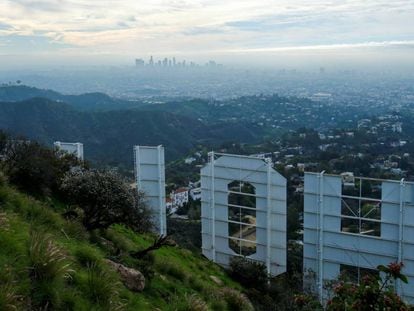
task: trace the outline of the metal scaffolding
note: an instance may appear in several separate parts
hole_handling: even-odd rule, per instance
[[[397,283],[396,289],[403,299],[410,303],[414,303],[414,183],[407,182],[403,179],[399,181],[359,177],[352,177],[351,181],[344,182],[343,176],[335,175],[330,175],[322,173],[305,173],[304,202],[304,257],[303,264],[305,273],[304,283],[315,289],[322,303],[327,297],[328,293],[324,287],[327,281],[335,280],[339,277],[342,268],[347,266],[356,267],[358,271],[358,281],[361,276],[360,269],[375,270],[378,265],[386,265],[392,262],[404,262],[405,266],[403,272],[409,279],[409,284]],[[315,277],[313,281],[308,279],[314,271]],[[314,282],[315,286],[308,284]]]

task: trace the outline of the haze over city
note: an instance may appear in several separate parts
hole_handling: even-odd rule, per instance
[[[312,64],[344,67],[349,66],[400,66],[403,62],[405,68],[413,63],[414,39],[414,1],[386,1],[378,0],[356,1],[224,1],[126,1],[46,0],[40,1],[18,0],[5,0],[0,2],[0,69],[21,68],[46,68],[57,66],[131,65],[136,57],[147,59],[152,55],[157,57],[174,56],[202,63],[212,59],[228,65],[257,66],[277,66],[293,64],[298,67],[308,67]]]

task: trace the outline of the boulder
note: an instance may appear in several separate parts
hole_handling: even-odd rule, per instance
[[[213,275],[210,275],[210,279],[215,283],[220,286],[224,285],[223,284],[223,281],[217,277]]]
[[[107,259],[106,261],[113,269],[117,271],[120,276],[121,279],[125,286],[132,291],[136,292],[140,292],[144,290],[145,286],[145,278],[143,274],[139,271],[135,269],[129,268],[123,265]]]

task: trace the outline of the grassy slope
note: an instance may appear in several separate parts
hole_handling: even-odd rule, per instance
[[[190,300],[197,297],[207,302],[210,310],[227,310],[226,304],[216,298],[223,289],[212,281],[210,276],[214,275],[223,281],[223,287],[241,288],[229,278],[223,270],[200,256],[184,249],[168,247],[155,251],[153,258],[154,276],[142,293],[134,293],[125,288],[119,280],[118,275],[108,268],[103,259],[111,256],[111,249],[104,246],[108,241],[122,250],[119,260],[131,267],[140,265],[137,261],[127,255],[127,250],[138,250],[150,245],[153,239],[150,235],[138,235],[120,226],[115,226],[103,234],[106,239],[104,244],[101,235],[90,236],[78,223],[66,221],[55,211],[64,208],[56,202],[40,202],[17,191],[0,181],[0,310],[6,300],[5,296],[8,292],[13,294],[8,299],[14,303],[20,299],[20,309],[27,305],[29,297],[37,294],[29,276],[32,263],[29,254],[30,236],[31,232],[45,232],[65,254],[64,264],[69,264],[70,278],[52,282],[40,290],[49,293],[51,300],[63,310],[108,310],[122,304],[126,310],[190,310],[187,305],[195,303]],[[91,261],[99,265],[98,280],[91,280]],[[107,296],[117,303],[112,308],[108,308]]]

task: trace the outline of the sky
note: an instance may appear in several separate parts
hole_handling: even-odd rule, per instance
[[[301,58],[305,61],[311,56],[327,59],[338,59],[346,55],[347,59],[369,60],[373,58],[380,62],[385,60],[414,61],[414,0],[351,0],[347,1],[293,0],[126,0],[0,0],[0,62],[30,62],[54,60],[81,61],[89,62],[94,60],[128,62],[134,57],[148,59],[151,54],[156,57],[173,56],[198,60],[217,59],[225,62],[237,59],[242,61],[282,59]]]

